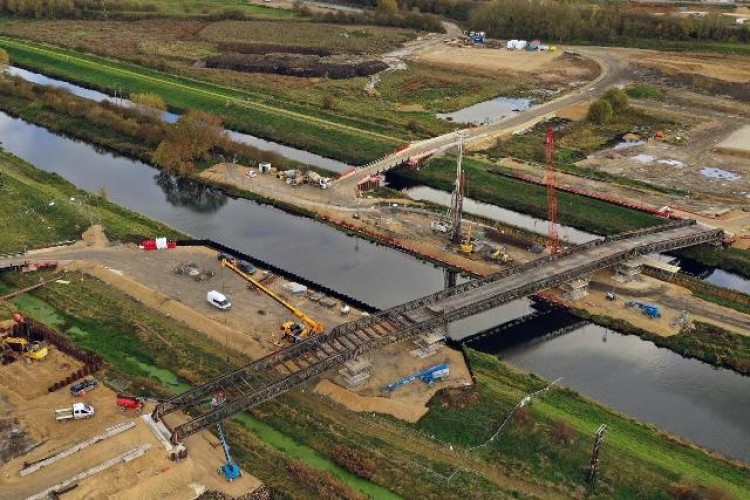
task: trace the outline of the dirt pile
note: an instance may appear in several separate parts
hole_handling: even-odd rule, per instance
[[[98,248],[103,248],[111,245],[105,234],[103,226],[97,224],[89,227],[82,235],[81,240],[84,246]]]

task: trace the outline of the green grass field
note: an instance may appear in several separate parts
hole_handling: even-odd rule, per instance
[[[88,55],[82,55],[44,45],[0,37],[0,45],[9,52],[14,63],[34,69],[39,69],[50,75],[82,83],[88,86],[111,92],[116,89],[127,94],[138,93],[154,93],[162,96],[172,110],[198,109],[221,116],[229,127],[352,163],[364,163],[401,143],[398,138],[375,130],[368,130],[344,123],[336,122],[335,118],[321,117],[324,113],[313,114],[308,110],[295,110],[253,92],[229,88],[147,69],[135,65]]]
[[[26,247],[35,248],[70,239],[78,239],[91,223],[100,223],[104,225],[109,236],[116,239],[127,240],[141,236],[165,235],[176,237],[179,233],[163,225],[77,188],[59,176],[41,171],[8,153],[0,151],[0,194],[0,252],[19,251]]]

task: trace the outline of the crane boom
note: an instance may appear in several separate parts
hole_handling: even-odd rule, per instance
[[[326,329],[322,323],[311,318],[298,308],[285,300],[273,291],[243,271],[234,263],[227,259],[221,259],[221,265],[228,267],[240,276],[252,284],[286,308],[302,321],[312,331],[317,334],[323,333]]]

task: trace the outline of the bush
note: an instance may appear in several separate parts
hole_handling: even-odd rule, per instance
[[[595,102],[590,105],[587,116],[587,120],[600,125],[608,123],[614,117],[614,111],[609,101],[602,99]]]
[[[552,424],[551,434],[552,438],[556,441],[567,446],[575,443],[575,431],[565,420],[558,419]]]
[[[607,101],[611,104],[614,114],[619,114],[627,110],[629,104],[628,101],[628,95],[624,90],[616,88],[612,88],[607,91],[604,96],[603,99]]]
[[[360,477],[367,479],[372,478],[376,471],[376,463],[365,456],[360,452],[344,445],[335,445],[332,450],[331,454],[332,460],[350,472]]]
[[[648,99],[661,100],[663,96],[662,90],[657,87],[650,85],[643,84],[630,87],[626,90],[627,95],[631,98],[644,98]]]

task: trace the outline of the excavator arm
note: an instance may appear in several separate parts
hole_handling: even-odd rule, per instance
[[[238,266],[228,259],[221,259],[220,264],[231,269],[241,277],[252,284],[259,289],[282,305],[298,318],[315,334],[319,334],[325,332],[325,327],[322,323],[311,318],[298,308],[284,299],[273,291],[248,274],[241,270]]]

